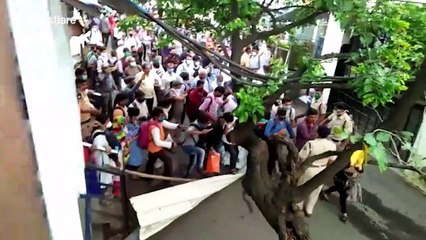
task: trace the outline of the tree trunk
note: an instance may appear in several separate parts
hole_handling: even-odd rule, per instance
[[[415,103],[425,97],[426,85],[426,57],[416,75],[414,82],[400,99],[396,103],[392,108],[390,112],[389,117],[378,127],[380,128],[392,131],[403,131],[405,126],[411,110]]]

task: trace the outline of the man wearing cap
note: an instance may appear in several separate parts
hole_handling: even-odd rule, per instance
[[[112,68],[111,67],[108,63],[104,63],[102,66],[102,71],[98,76],[96,82],[96,90],[102,94],[103,100],[103,108],[102,106],[103,113],[110,113],[112,109],[114,91],[118,89],[114,81],[113,77],[111,73]]]
[[[320,126],[317,131],[318,135],[318,138],[314,140],[308,141],[299,152],[299,161],[303,162],[309,158],[309,157],[314,156],[330,151],[336,151],[336,145],[332,141],[328,139],[330,133],[330,129],[325,126]],[[299,178],[298,183],[299,186],[302,185],[311,179],[316,175],[322,171],[338,157],[336,156],[330,156],[325,158],[317,160],[311,164],[311,166],[306,169],[303,175]],[[313,191],[310,194],[305,200],[297,204],[300,210],[304,210],[306,216],[311,216],[313,212],[314,207],[317,201],[323,185],[321,185]]]

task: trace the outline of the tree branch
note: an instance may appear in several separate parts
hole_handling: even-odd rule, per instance
[[[338,156],[342,153],[338,151],[328,151],[321,154],[309,157],[302,162],[298,164],[295,175],[297,179],[301,176],[303,175],[307,168],[312,167],[312,164],[316,161],[325,158],[333,156]]]
[[[413,171],[426,178],[426,172],[422,171],[422,170],[417,168],[413,166],[405,165],[397,163],[392,163],[388,162],[387,161],[386,166],[390,168],[394,168],[408,170]],[[375,160],[371,160],[366,163],[368,164],[377,166],[380,164]]]
[[[299,202],[306,198],[311,192],[328,181],[336,174],[340,171],[344,169],[350,161],[350,158],[354,151],[363,149],[362,142],[361,142],[348,146],[350,148],[340,153],[340,154],[336,161],[335,161],[325,169],[308,181],[302,185],[293,190],[294,198],[294,202]]]
[[[322,11],[319,11],[312,14],[305,18],[298,21],[296,21],[281,27],[277,27],[271,30],[255,33],[257,34],[252,34],[241,40],[244,44],[244,45],[248,45],[257,40],[262,39],[262,40],[266,39],[271,36],[286,32],[294,28],[308,24],[316,20],[321,14],[326,13]]]
[[[347,59],[351,57],[351,53],[332,53],[328,54],[325,54],[315,59],[322,60],[331,59],[335,58],[342,59]]]

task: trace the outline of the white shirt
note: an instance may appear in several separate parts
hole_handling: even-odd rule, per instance
[[[346,113],[339,117],[334,113],[327,118],[327,119],[331,121],[328,123],[328,127],[331,129],[330,138],[336,140],[341,141],[345,139],[339,136],[343,131],[343,130],[347,132],[349,134],[353,132],[353,122],[352,120],[347,113]]]
[[[136,82],[140,80],[142,80],[142,82],[139,88],[145,95],[145,98],[150,99],[154,98],[155,94],[155,90],[154,88],[156,76],[154,72],[151,70],[149,74],[147,76],[143,71],[136,74],[135,77]]]
[[[162,83],[161,85],[162,89],[170,89],[170,84],[171,82],[176,80],[180,80],[180,78],[175,72],[169,73],[170,72],[165,72],[162,76]]]
[[[107,165],[111,166],[115,166],[114,162],[111,160],[106,152],[98,150],[95,150],[93,156],[95,160],[95,162],[98,167],[102,167]],[[93,141],[93,145],[94,145],[98,147],[109,147],[108,141],[107,140],[105,134],[98,134]],[[113,175],[108,173],[101,172],[97,172],[101,183],[108,184],[112,184],[113,182]],[[98,132],[103,132],[99,130],[95,130],[93,135]]]
[[[160,135],[160,129],[157,127],[153,127],[151,131],[151,134],[153,138],[154,144],[158,147],[165,148],[169,149],[172,148],[173,141],[170,136],[168,134],[165,140],[161,140]],[[178,124],[171,123],[167,121],[164,121],[160,124],[165,128],[173,130],[178,128],[177,127],[180,125]]]
[[[189,79],[193,79],[194,70],[194,66],[192,62],[193,61],[185,62],[188,60],[186,60],[178,66],[176,72],[179,76],[182,72],[187,72],[189,75]]]
[[[84,36],[85,42],[89,44],[99,45],[103,45],[102,36],[100,30],[95,30],[97,31],[89,30]]]
[[[224,113],[226,113],[234,111],[238,106],[237,101],[236,103],[235,98],[232,94],[230,95],[226,98],[227,103],[226,104],[225,103],[223,107],[224,109]]]
[[[138,108],[140,112],[140,115],[139,113],[138,118],[142,118],[143,117],[147,118],[149,114],[148,107],[147,109],[146,101],[144,101],[141,103],[136,100],[130,104],[129,107],[131,107]]]
[[[130,50],[132,46],[136,46],[134,47],[139,48],[140,46],[140,41],[134,36],[132,37],[126,37],[124,41],[124,46]]]
[[[310,107],[318,111],[319,114],[326,114],[327,108],[327,104],[323,102],[322,96],[321,98],[317,100],[313,99],[311,103]]]

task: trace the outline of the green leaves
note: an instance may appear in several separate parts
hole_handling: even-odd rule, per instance
[[[371,151],[376,160],[377,160],[379,169],[382,172],[386,170],[387,168],[386,163],[388,162],[387,159],[388,156],[387,155],[386,149],[384,148],[382,144],[371,149]]]
[[[251,119],[255,124],[259,118],[263,116],[265,112],[265,109],[263,105],[263,97],[267,90],[265,87],[258,88],[256,87],[244,87],[235,95],[240,101],[239,105],[235,113],[235,114],[239,119],[239,121],[243,123]]]
[[[377,145],[377,141],[373,133],[367,133],[364,137],[364,141],[371,147],[375,147]]]
[[[376,140],[380,142],[385,142],[385,143],[390,141],[391,137],[391,135],[389,133],[385,132],[379,132],[376,136]]]

